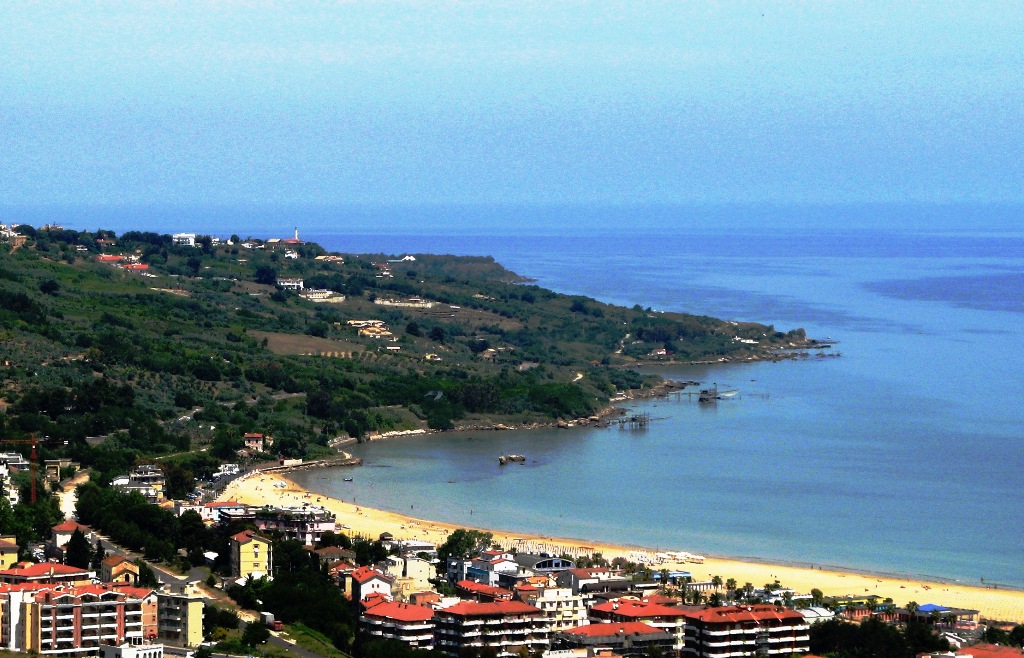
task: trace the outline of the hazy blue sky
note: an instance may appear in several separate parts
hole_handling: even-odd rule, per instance
[[[1024,2],[936,2],[916,3],[448,2],[371,3],[367,2],[44,2],[0,4],[0,204],[206,204],[531,202],[916,201],[1024,201]]]

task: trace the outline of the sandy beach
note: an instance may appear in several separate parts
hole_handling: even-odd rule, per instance
[[[695,581],[707,580],[716,575],[725,579],[734,578],[740,586],[749,581],[756,587],[778,580],[783,585],[804,594],[817,587],[828,596],[860,596],[870,594],[892,599],[901,606],[911,601],[978,610],[988,619],[1024,623],[1024,591],[976,587],[955,583],[930,582],[805,567],[799,567],[707,557],[703,564],[666,563],[652,568],[678,568],[691,572]],[[448,534],[461,526],[446,524],[364,507],[308,492],[280,474],[260,473],[241,478],[230,483],[220,498],[255,505],[271,504],[290,505],[309,503],[323,506],[337,515],[337,522],[345,533],[376,537],[385,531],[401,539],[418,539],[438,544],[443,543]],[[492,533],[497,544],[506,547],[517,545],[573,554],[600,552],[607,560],[619,556],[634,559],[639,552],[654,553],[643,548],[509,532],[500,530],[485,529]]]

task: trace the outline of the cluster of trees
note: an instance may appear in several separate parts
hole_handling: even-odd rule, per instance
[[[59,507],[57,500],[43,491],[38,492],[39,498],[35,504],[28,502],[30,482],[24,481],[22,501],[12,508],[6,497],[0,496],[0,535],[15,535],[18,545],[24,549],[30,541],[43,541],[49,539],[52,527],[65,519]],[[29,557],[23,549],[20,557],[24,559]]]
[[[205,525],[199,515],[190,511],[177,517],[172,511],[149,504],[139,493],[125,493],[110,487],[102,487],[90,481],[78,488],[77,514],[80,521],[103,532],[119,545],[144,554],[146,559],[172,561],[178,559],[178,549],[186,549],[188,563],[182,566],[186,568],[204,563],[204,551],[217,551],[225,560],[228,554],[226,537]]]
[[[901,629],[873,617],[856,624],[835,620],[812,625],[810,632],[810,653],[837,658],[912,658],[918,654],[950,650],[948,641],[935,635],[929,625],[918,622],[911,622]]]

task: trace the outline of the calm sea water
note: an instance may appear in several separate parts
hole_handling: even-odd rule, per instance
[[[838,339],[842,359],[664,369],[665,376],[710,381],[741,390],[739,397],[704,407],[683,397],[629,405],[658,419],[645,432],[610,429],[452,434],[380,442],[356,448],[367,464],[357,471],[299,473],[295,478],[316,491],[365,504],[444,521],[731,556],[792,561],[1024,587],[1024,386],[1020,348],[1024,340],[1024,233],[1019,210],[980,208],[720,211],[712,215],[580,208],[543,213],[478,209],[449,220],[441,211],[289,214],[274,235],[286,235],[296,223],[304,236],[339,252],[490,254],[509,268],[560,292],[585,294],[605,301],[770,323],[783,330],[803,326],[812,337]],[[232,225],[219,214],[208,219],[224,231],[265,235],[267,222],[251,215]],[[162,214],[151,221],[153,230],[205,230]],[[498,454],[525,453],[527,465],[498,467]],[[112,221],[88,223],[125,230]]]

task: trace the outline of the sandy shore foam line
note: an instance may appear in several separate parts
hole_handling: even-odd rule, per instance
[[[1024,623],[1024,591],[976,587],[955,583],[941,583],[822,569],[707,557],[703,564],[665,563],[652,568],[682,569],[691,572],[695,581],[709,580],[713,575],[735,579],[741,587],[748,581],[758,588],[777,579],[783,585],[804,594],[817,587],[827,596],[860,596],[872,594],[891,599],[900,607],[911,601],[978,610],[988,619]],[[310,492],[278,474],[260,473],[237,479],[228,485],[220,500],[233,500],[252,505],[290,505],[308,503],[324,506],[335,514],[342,532],[375,538],[387,531],[399,539],[415,539],[442,544],[450,532],[463,526],[431,521],[357,505]],[[635,560],[640,553],[654,555],[653,551],[635,547],[484,529],[493,534],[496,543],[504,547],[531,542],[533,547],[574,554],[599,552],[608,560],[620,556]]]

